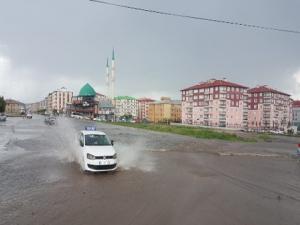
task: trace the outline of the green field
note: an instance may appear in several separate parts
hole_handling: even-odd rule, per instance
[[[248,138],[239,136],[235,134],[223,132],[224,131],[217,131],[212,129],[204,128],[198,128],[182,126],[174,126],[158,124],[151,124],[131,123],[119,122],[115,122],[110,124],[129,127],[148,130],[160,132],[170,133],[184,135],[199,138],[210,139],[214,139],[230,141],[254,142],[258,140],[254,138]]]

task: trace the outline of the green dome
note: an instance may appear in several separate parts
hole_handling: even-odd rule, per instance
[[[79,96],[83,97],[86,96],[90,96],[94,97],[96,94],[96,93],[93,87],[88,83],[84,85],[81,89],[79,93]]]

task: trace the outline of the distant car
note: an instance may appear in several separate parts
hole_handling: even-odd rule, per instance
[[[278,130],[271,130],[270,133],[275,134],[284,134],[284,131]]]
[[[54,125],[56,122],[56,118],[53,116],[49,116],[45,118],[44,122],[48,125]]]
[[[27,113],[26,116],[27,117],[25,118],[32,119],[32,114],[31,113]]]
[[[117,169],[117,154],[113,146],[113,141],[110,141],[106,134],[100,131],[96,131],[96,127],[86,127],[86,129],[81,131],[80,134],[79,143],[81,147],[79,150],[80,151],[79,155],[81,156],[81,167],[83,171],[99,172],[108,171],[113,171]]]
[[[7,118],[5,114],[4,113],[0,113],[0,121],[4,122],[5,120],[6,122],[6,118]]]
[[[103,121],[103,119],[97,117],[92,120],[96,121]]]
[[[77,119],[83,119],[83,116],[76,114],[72,114],[71,117]]]

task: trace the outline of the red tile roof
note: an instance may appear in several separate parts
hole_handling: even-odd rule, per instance
[[[282,92],[279,91],[271,88],[265,85],[263,86],[261,86],[253,88],[248,90],[248,93],[264,93],[269,92],[283,95],[290,96],[289,94]]]
[[[297,101],[293,101],[293,107],[300,107],[300,100],[295,100]]]
[[[196,85],[186,88],[180,91],[183,91],[197,89],[208,88],[213,87],[217,87],[222,86],[229,87],[246,88],[244,89],[248,88],[248,87],[238,84],[234,83],[224,80],[209,80],[209,81],[196,84]]]
[[[155,100],[148,98],[139,98],[138,101],[147,101],[151,102],[155,101]]]

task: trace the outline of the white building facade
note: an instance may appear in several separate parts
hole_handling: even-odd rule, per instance
[[[69,91],[65,88],[61,88],[61,89],[54,91],[48,95],[47,100],[45,104],[47,104],[47,111],[49,112],[53,112],[55,109],[57,112],[64,113],[66,112],[66,105],[72,103],[73,92],[71,91]]]
[[[134,98],[129,96],[119,96],[114,98],[115,113],[116,117],[122,117],[120,116],[130,115],[134,118],[137,118],[138,114],[138,103],[137,99]]]

